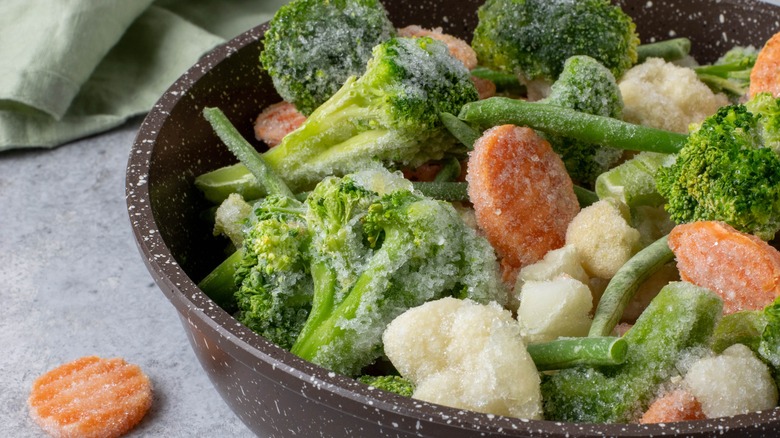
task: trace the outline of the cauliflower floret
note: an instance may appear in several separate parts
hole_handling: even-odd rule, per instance
[[[584,283],[588,282],[589,278],[582,266],[574,245],[566,245],[562,247],[548,252],[543,259],[522,268],[519,272],[516,285],[515,287],[519,290],[525,281],[536,281],[551,280],[562,274],[565,274]]]
[[[243,232],[245,219],[251,214],[252,210],[251,205],[244,201],[241,195],[232,192],[218,207],[215,214],[215,223],[213,233],[216,236],[221,234],[227,236],[236,247],[240,247],[243,241]]]
[[[582,266],[574,246],[570,245],[565,245],[563,247],[550,251],[540,260],[534,263],[521,268],[518,274],[514,289],[514,294],[509,304],[510,310],[517,310],[519,303],[519,294],[523,286],[526,281],[541,281],[554,279],[560,275],[564,274],[584,283],[588,283],[589,278]]]
[[[690,123],[699,123],[717,111],[722,106],[729,104],[728,98],[722,94],[714,94],[711,89],[699,80],[693,70],[670,63],[658,58],[651,58],[627,71],[618,82],[624,102],[623,119],[629,122],[687,134]]]
[[[684,382],[697,400],[701,403],[704,414],[709,418],[734,415],[775,408],[778,401],[778,391],[767,366],[755,356],[749,348],[741,344],[735,344],[725,350],[719,356],[700,359],[691,366],[684,378]]]
[[[525,282],[520,293],[520,303],[517,313],[518,320],[524,329],[524,337],[527,342],[531,343],[551,341],[560,337],[573,337],[586,336],[591,324],[590,312],[593,306],[592,296],[589,287],[580,281],[564,275],[551,280]]]
[[[585,270],[591,276],[607,279],[613,277],[619,268],[639,249],[640,233],[629,225],[621,208],[626,209],[625,205],[610,199],[606,199],[597,202],[581,210],[579,214],[569,224],[566,235],[566,244],[574,246]]]
[[[391,322],[383,335],[385,353],[402,376],[412,381],[417,386],[412,398],[458,408],[493,414],[532,419],[542,419],[540,377],[522,339],[520,326],[510,313],[494,302],[485,306],[467,299],[443,298],[406,311]]]

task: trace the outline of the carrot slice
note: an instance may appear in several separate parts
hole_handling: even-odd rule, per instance
[[[297,110],[294,105],[286,101],[282,101],[269,106],[262,111],[257,118],[254,125],[254,130],[256,139],[263,141],[270,147],[278,145],[286,135],[298,128],[307,118]]]
[[[55,437],[83,438],[98,437],[119,437],[139,423],[151,406],[152,392],[150,381],[138,366],[129,364],[119,358],[105,359],[93,356],[88,356],[60,366],[46,373],[34,381],[28,401],[31,416],[46,432]]]
[[[563,246],[568,225],[580,209],[571,181],[561,160],[548,143],[529,128],[504,125],[489,129],[476,142],[468,163],[467,177],[469,197],[474,206],[477,223],[502,259],[502,265],[515,270],[539,260],[549,251]]]
[[[752,97],[761,92],[770,92],[776,97],[780,97],[780,31],[771,37],[760,51],[750,75],[749,95]]]
[[[427,29],[417,25],[412,25],[398,29],[398,36],[411,38],[418,37],[428,37],[442,42],[446,44],[452,56],[461,61],[468,70],[474,69],[477,65],[477,59],[476,52],[471,48],[470,44],[463,40],[448,34],[443,33],[441,28]]]
[[[496,84],[490,80],[473,76],[471,76],[471,80],[474,84],[477,90],[479,99],[482,100],[496,95],[497,89]]]
[[[659,423],[664,423],[705,419],[706,417],[703,412],[700,402],[691,394],[687,391],[679,389],[670,392],[656,399],[644,414],[640,420],[640,424]]]
[[[682,279],[708,289],[720,295],[724,302],[724,313],[727,314],[742,310],[758,310],[773,302],[780,293],[780,252],[759,238],[750,234],[743,233],[724,223],[713,221],[701,221],[676,226],[670,233],[668,242],[677,260],[677,265]]]

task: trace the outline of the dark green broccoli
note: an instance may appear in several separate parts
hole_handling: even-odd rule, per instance
[[[721,92],[725,93],[733,100],[737,100],[747,94],[749,87],[751,73],[759,52],[754,46],[736,46],[727,52],[713,64],[696,67],[694,69],[699,79],[706,84],[715,92]]]
[[[590,115],[553,106],[499,98],[493,98],[465,105],[459,116],[466,121],[485,126],[511,123],[582,140],[624,149],[677,154],[675,163],[668,167],[662,167],[656,174],[657,189],[667,202],[665,207],[673,221],[680,223],[702,220],[716,220],[725,222],[741,231],[754,234],[766,240],[771,239],[780,228],[780,157],[777,152],[780,135],[780,101],[767,93],[757,95],[747,103],[727,106],[708,118],[688,135],[680,134],[631,124],[614,119]]]
[[[363,168],[375,166],[379,162],[416,167],[428,161],[442,158],[446,152],[457,149],[459,143],[443,126],[438,116],[439,112],[457,113],[464,104],[477,99],[477,92],[464,65],[452,56],[444,44],[426,37],[418,38],[394,38],[376,47],[365,73],[359,78],[350,78],[338,92],[309,116],[303,125],[285,137],[282,143],[262,155],[264,159],[293,189],[308,188],[328,175],[343,175]],[[220,200],[234,183],[239,186],[246,182],[247,171],[236,166],[205,174],[196,179],[196,184],[211,200]]]
[[[609,69],[616,78],[637,62],[637,46],[639,42],[632,19],[608,0],[488,0],[478,10],[479,21],[474,33],[472,44],[481,65],[498,70],[517,74],[527,82],[533,80],[554,81],[562,71],[565,60],[575,55],[587,55],[593,57]]]
[[[299,111],[307,116],[334,94],[350,76],[361,76],[374,46],[387,40],[395,34],[395,28],[388,18],[386,10],[378,0],[294,0],[279,9],[270,22],[264,37],[264,47],[259,60],[272,79],[274,86],[283,99],[294,104]]]
[[[613,75],[609,70],[592,57],[584,55],[578,55],[567,59],[558,78],[552,85],[549,95],[540,102],[592,114],[619,119],[622,117],[623,103],[621,92]],[[555,135],[551,134],[543,134],[553,148],[561,157],[570,176],[575,183],[591,187],[599,175],[614,165],[622,155],[622,150]]]
[[[657,393],[660,385],[678,372],[676,366],[682,355],[697,348],[706,347],[716,323],[722,313],[722,302],[718,296],[707,290],[688,283],[676,282],[665,286],[637,320],[635,325],[622,337],[628,345],[626,361],[621,365],[597,367],[584,367],[565,369],[555,374],[544,376],[541,388],[544,401],[545,418],[549,420],[594,423],[628,423],[636,420],[636,414],[644,411]]]
[[[466,225],[451,204],[427,198],[413,191],[409,182],[384,170],[362,172],[342,178],[329,178],[320,183],[307,198],[307,221],[312,237],[310,249],[315,290],[313,307],[306,325],[290,352],[341,374],[355,375],[382,355],[382,333],[389,322],[407,309],[444,296],[470,298],[480,302],[506,302],[506,292],[502,287],[493,250],[487,242]]]
[[[398,394],[407,397],[411,397],[414,392],[415,387],[413,383],[407,379],[397,375],[390,375],[378,376],[364,375],[357,378],[358,381],[369,386],[386,391]]]

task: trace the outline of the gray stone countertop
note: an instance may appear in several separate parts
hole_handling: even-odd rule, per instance
[[[213,387],[197,361],[174,308],[154,283],[135,244],[126,211],[124,181],[126,162],[141,119],[135,119],[117,130],[51,149],[0,152],[0,343],[0,437],[28,438],[48,436],[30,419],[26,402],[33,380],[50,369],[83,356],[121,357],[140,366],[151,379],[154,389],[154,399],[150,413],[127,437],[248,437],[253,435],[230,410]]]

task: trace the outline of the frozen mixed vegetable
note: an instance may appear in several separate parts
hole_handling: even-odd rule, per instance
[[[255,136],[268,150],[251,146],[218,108],[205,108],[204,116],[240,163],[198,176],[195,184],[216,207],[214,229],[234,252],[198,285],[247,327],[293,354],[377,389],[440,404],[497,415],[558,421],[660,423],[717,417],[776,407],[780,369],[780,254],[769,241],[780,228],[779,100],[770,93],[780,80],[767,72],[774,48],[734,47],[710,65],[695,65],[687,37],[640,45],[635,23],[619,7],[606,0],[487,0],[478,12],[479,21],[471,42],[414,24],[396,29],[377,0],[294,0],[272,20],[260,61],[284,101],[263,109],[255,123]],[[734,377],[725,384],[712,384],[724,374]]]

